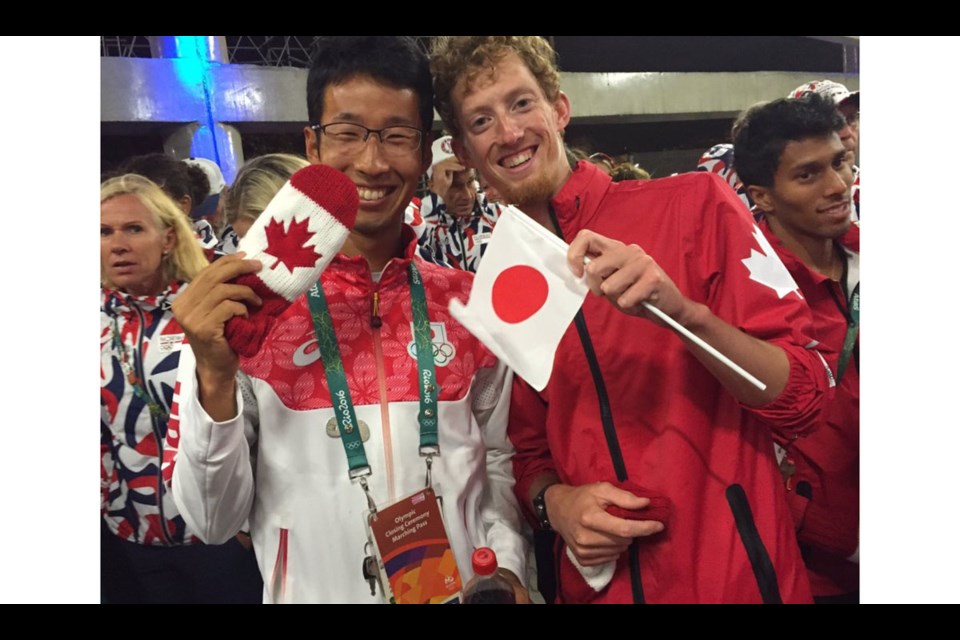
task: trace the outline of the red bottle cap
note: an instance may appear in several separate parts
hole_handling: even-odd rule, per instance
[[[479,575],[491,575],[498,569],[497,560],[495,552],[491,549],[486,547],[476,548],[472,555],[472,564],[474,572]]]

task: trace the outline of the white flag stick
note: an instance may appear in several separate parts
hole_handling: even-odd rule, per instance
[[[648,302],[642,302],[643,306],[678,332],[696,344],[715,358],[741,376],[746,380],[762,391],[766,390],[766,385],[748,372],[680,324],[661,310]]]
[[[642,302],[643,306],[679,333],[687,338],[763,392],[767,389],[766,385],[758,379],[687,329],[664,312],[648,302]],[[583,264],[589,264],[590,258],[584,255]]]

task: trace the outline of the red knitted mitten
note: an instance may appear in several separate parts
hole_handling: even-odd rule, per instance
[[[246,258],[260,260],[264,266],[259,272],[238,277],[233,282],[251,287],[264,302],[260,307],[250,308],[248,317],[235,316],[226,324],[225,335],[233,350],[246,358],[256,354],[275,320],[294,300],[310,288],[343,245],[354,223],[359,204],[357,189],[354,183],[342,173],[326,165],[311,165],[296,172],[278,192],[239,243],[238,250],[246,253]]]

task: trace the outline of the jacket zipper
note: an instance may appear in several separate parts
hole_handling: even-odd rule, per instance
[[[172,545],[174,542],[167,528],[168,522],[163,510],[163,497],[165,493],[165,487],[162,474],[163,448],[164,442],[160,435],[156,416],[150,411],[150,407],[146,405],[145,409],[150,417],[152,433],[157,442],[158,459],[157,468],[157,505],[160,516],[160,528],[168,545]],[[145,394],[152,397],[147,385],[147,379],[145,373],[142,347],[144,334],[145,320],[144,315],[138,306],[132,305],[139,318],[138,337],[137,345],[138,349],[134,351],[141,354],[139,363],[134,362],[134,366],[138,368],[138,374]]]
[[[371,324],[377,375],[378,391],[380,402],[381,425],[388,501],[392,504],[396,499],[392,447],[391,426],[389,412],[389,399],[387,391],[385,369],[381,339],[382,318],[380,314],[379,284],[375,283],[372,295],[371,318]]]
[[[371,328],[378,329],[382,327],[382,319],[380,315],[379,302],[379,291],[374,290],[372,296]]]
[[[581,307],[575,317],[575,323],[597,394],[601,422],[608,449],[617,479],[621,482],[627,480],[628,476],[617,434],[605,383]],[[634,603],[639,604],[645,603],[640,571],[638,539],[634,539],[629,548],[631,587]],[[548,207],[550,217],[557,231],[557,235],[564,239],[552,202]],[[576,200],[576,208],[580,207],[579,195]]]
[[[618,481],[622,482],[628,479],[627,473],[613,418],[612,412],[603,376],[581,308],[575,317],[575,322],[597,393],[601,423],[608,449]],[[631,590],[635,604],[645,604],[645,598],[642,585],[639,558],[639,539],[635,538],[631,543],[629,549],[629,564],[631,580]]]
[[[782,604],[782,600],[775,570],[758,530],[745,493],[741,485],[733,484],[728,487],[725,494],[735,520],[735,525],[750,562],[764,604]]]

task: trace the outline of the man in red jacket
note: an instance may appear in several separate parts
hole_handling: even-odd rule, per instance
[[[439,112],[451,133],[458,158],[539,223],[571,242],[569,260],[576,275],[584,271],[593,292],[559,345],[550,384],[539,394],[523,382],[515,383],[510,419],[518,497],[542,527],[555,529],[563,539],[559,573],[559,600],[570,602],[809,602],[811,597],[774,456],[770,424],[785,433],[800,433],[816,421],[828,384],[824,359],[812,347],[810,312],[784,266],[731,189],[713,174],[688,174],[660,180],[615,182],[591,164],[571,161],[562,140],[571,116],[570,102],[560,90],[554,52],[542,37],[438,37],[431,57]],[[643,302],[655,305],[766,383],[761,391],[647,313]]]
[[[777,100],[748,110],[735,126],[736,168],[763,216],[759,225],[800,287],[813,313],[815,337],[838,353],[838,362],[832,362],[838,384],[829,403],[825,406],[823,423],[806,437],[782,443],[788,453],[781,464],[799,540],[809,572],[813,595],[818,602],[859,602],[859,565],[854,561],[859,539],[859,228],[850,222],[850,189],[853,182],[852,157],[837,134],[847,125],[829,100],[813,93],[794,100]]]

